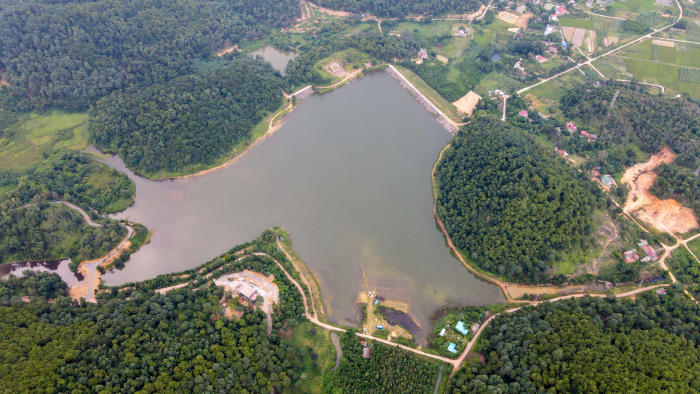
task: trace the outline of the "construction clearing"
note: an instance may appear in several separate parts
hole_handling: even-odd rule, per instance
[[[652,171],[659,165],[672,162],[676,156],[667,148],[663,148],[659,153],[652,155],[647,162],[634,165],[626,170],[621,181],[629,186],[629,193],[623,209],[630,214],[635,213],[639,219],[661,231],[682,234],[699,227],[698,222],[691,208],[684,207],[677,201],[673,199],[661,200],[649,192],[657,175]]]
[[[498,19],[506,23],[522,28],[526,28],[528,24],[528,20],[534,15],[529,12],[521,15],[517,15],[507,11],[502,11],[498,13]]]
[[[239,300],[247,304],[253,305],[257,304],[258,298],[262,299],[260,306],[262,311],[267,315],[268,335],[271,331],[272,327],[272,308],[273,304],[279,305],[279,290],[276,284],[274,284],[274,275],[267,276],[247,269],[241,272],[225,275],[214,280],[215,285],[223,287],[234,295],[238,296]],[[232,306],[227,306],[225,312],[228,315],[236,315],[235,311],[229,310]]]
[[[471,116],[482,97],[470,90],[468,93],[456,101],[452,103],[457,109],[459,113],[464,115]]]

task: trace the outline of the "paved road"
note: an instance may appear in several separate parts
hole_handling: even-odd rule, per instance
[[[579,68],[582,66],[591,64],[595,61],[599,59],[614,53],[622,49],[640,42],[647,39],[652,38],[653,35],[659,32],[666,30],[671,27],[679,21],[680,21],[683,16],[683,9],[679,1],[675,0],[679,10],[679,15],[675,21],[668,25],[658,29],[653,29],[652,32],[638,38],[620,46],[612,49],[598,56],[589,59],[570,68],[538,82],[534,84],[521,89],[516,92],[518,95],[533,88],[543,84],[549,81]]]

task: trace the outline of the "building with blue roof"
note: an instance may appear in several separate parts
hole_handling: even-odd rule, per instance
[[[459,320],[455,327],[455,329],[463,335],[468,335],[469,331],[466,327],[464,322]]]
[[[458,353],[455,343],[450,342],[448,346],[448,351],[454,354]]]

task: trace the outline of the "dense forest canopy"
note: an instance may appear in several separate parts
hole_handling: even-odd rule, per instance
[[[66,109],[84,109],[98,98],[112,91],[139,84],[147,85],[161,83],[186,73],[194,61],[210,55],[217,49],[237,43],[241,40],[262,37],[269,29],[261,23],[285,27],[301,14],[298,0],[233,0],[102,0],[44,1],[4,0],[0,15],[0,67],[2,78],[10,83],[11,92],[20,108],[59,107]]]
[[[363,345],[351,330],[342,335],[341,340],[343,355],[337,369],[326,382],[325,392],[360,393],[376,392],[381,393],[432,393],[438,376],[440,364],[394,347],[371,341],[366,344],[370,347],[370,359],[363,358]]]
[[[118,92],[102,99],[91,109],[89,129],[96,144],[100,149],[118,152],[128,167],[142,174],[152,174],[162,171],[175,172],[185,170],[196,164],[210,164],[230,153],[236,143],[247,140],[253,127],[262,120],[266,112],[271,112],[279,108],[283,102],[282,90],[284,83],[280,76],[267,64],[245,57],[239,57],[233,60],[230,67],[202,75],[192,74],[176,78],[164,84]]]
[[[102,256],[119,243],[126,234],[126,230],[117,223],[110,221],[98,227],[88,225],[78,212],[61,204],[50,204],[43,202],[28,206],[11,208],[4,201],[0,205],[0,263],[30,260],[56,260],[70,258],[74,262],[97,258]]]
[[[55,260],[69,258],[76,264],[81,261],[101,257],[118,244],[127,233],[116,221],[100,219],[94,212],[111,213],[126,209],[134,200],[134,183],[124,175],[86,154],[71,152],[63,152],[49,156],[36,167],[19,174],[0,171],[0,182],[11,188],[0,200],[0,263],[28,260]],[[89,225],[78,211],[62,204],[51,204],[57,200],[64,201],[77,205],[101,223]]]
[[[700,107],[693,102],[680,98],[669,98],[651,95],[616,84],[607,84],[599,88],[581,87],[567,91],[561,100],[561,108],[567,117],[584,120],[584,124],[599,131],[599,143],[602,148],[618,144],[636,143],[645,153],[657,153],[662,147],[667,146],[677,154],[675,164],[695,170],[700,164]]]
[[[40,274],[0,281],[0,333],[0,391],[61,392],[74,391],[107,392],[246,392],[265,393],[290,391],[302,379],[301,372],[319,356],[308,346],[295,346],[283,335],[293,330],[302,317],[303,306],[299,292],[273,262],[263,257],[255,256],[234,262],[233,251],[191,271],[205,272],[211,267],[221,268],[214,276],[249,269],[274,276],[280,291],[280,310],[273,315],[273,331],[267,336],[265,315],[258,310],[247,309],[240,318],[228,319],[223,314],[223,288],[211,286],[212,277],[197,277],[195,288],[185,288],[162,295],[151,291],[161,278],[130,286],[122,292],[117,291],[101,293],[98,304],[71,302],[65,295],[65,288],[55,274]],[[244,247],[262,252],[274,244],[274,237],[268,234]],[[33,301],[28,304],[21,299],[28,295]]]
[[[480,0],[465,0],[461,1],[457,0],[318,0],[317,4],[333,9],[337,9],[349,11],[357,13],[369,13],[381,17],[403,17],[409,14],[424,14],[438,16],[449,14],[462,14],[474,12],[483,4]]]
[[[447,393],[496,392],[512,393],[557,392],[698,392],[700,388],[700,314],[697,306],[677,288],[664,295],[648,292],[631,301],[611,298],[587,298],[546,303],[536,307],[526,307],[514,313],[500,315],[485,329],[478,350],[485,358],[483,366],[476,358],[460,371],[450,383]]]
[[[128,207],[133,201],[135,188],[133,182],[123,173],[119,172],[96,160],[87,154],[72,152],[62,152],[50,156],[39,164],[37,168],[29,170],[24,176],[17,179],[17,184],[6,198],[17,204],[21,204],[33,201],[50,200],[64,200],[80,206],[87,210],[93,209],[103,213],[112,213],[120,211]]]
[[[452,147],[445,151],[436,171],[436,181],[438,189],[437,210],[456,246],[465,252],[478,266],[516,281],[542,280],[548,277],[545,273],[561,252],[584,247],[589,241],[593,225],[592,211],[602,204],[599,192],[591,182],[587,182],[572,168],[559,159],[552,150],[546,149],[520,130],[489,117],[481,117],[464,127],[452,143]]]

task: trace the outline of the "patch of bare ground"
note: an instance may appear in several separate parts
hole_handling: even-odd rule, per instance
[[[445,19],[450,20],[468,20],[470,21],[477,17],[481,16],[484,12],[486,8],[486,4],[482,4],[478,10],[473,13],[469,14],[453,14],[447,15],[443,18]]]
[[[529,12],[521,15],[517,15],[507,11],[502,11],[498,13],[498,18],[504,22],[522,28],[526,28],[528,24],[528,20],[535,15]]]
[[[342,11],[334,10],[319,6],[309,1],[302,1],[302,4],[306,4],[311,7],[323,13],[327,14],[331,16],[343,18],[352,17],[353,13],[345,11]]]
[[[323,69],[329,73],[334,76],[342,79],[346,77],[352,73],[347,71],[339,61],[333,61],[323,67]]]
[[[629,193],[624,206],[624,211],[630,214],[634,212],[639,219],[661,231],[679,234],[686,233],[698,227],[698,222],[692,210],[683,206],[677,201],[673,199],[660,200],[649,192],[657,175],[652,171],[659,165],[672,162],[676,156],[669,148],[663,148],[659,153],[652,155],[647,162],[634,165],[626,170],[621,180],[624,184],[628,185]]]
[[[218,57],[220,57],[233,52],[240,52],[238,45],[234,45],[232,46],[226,47],[217,51],[215,55]]]

